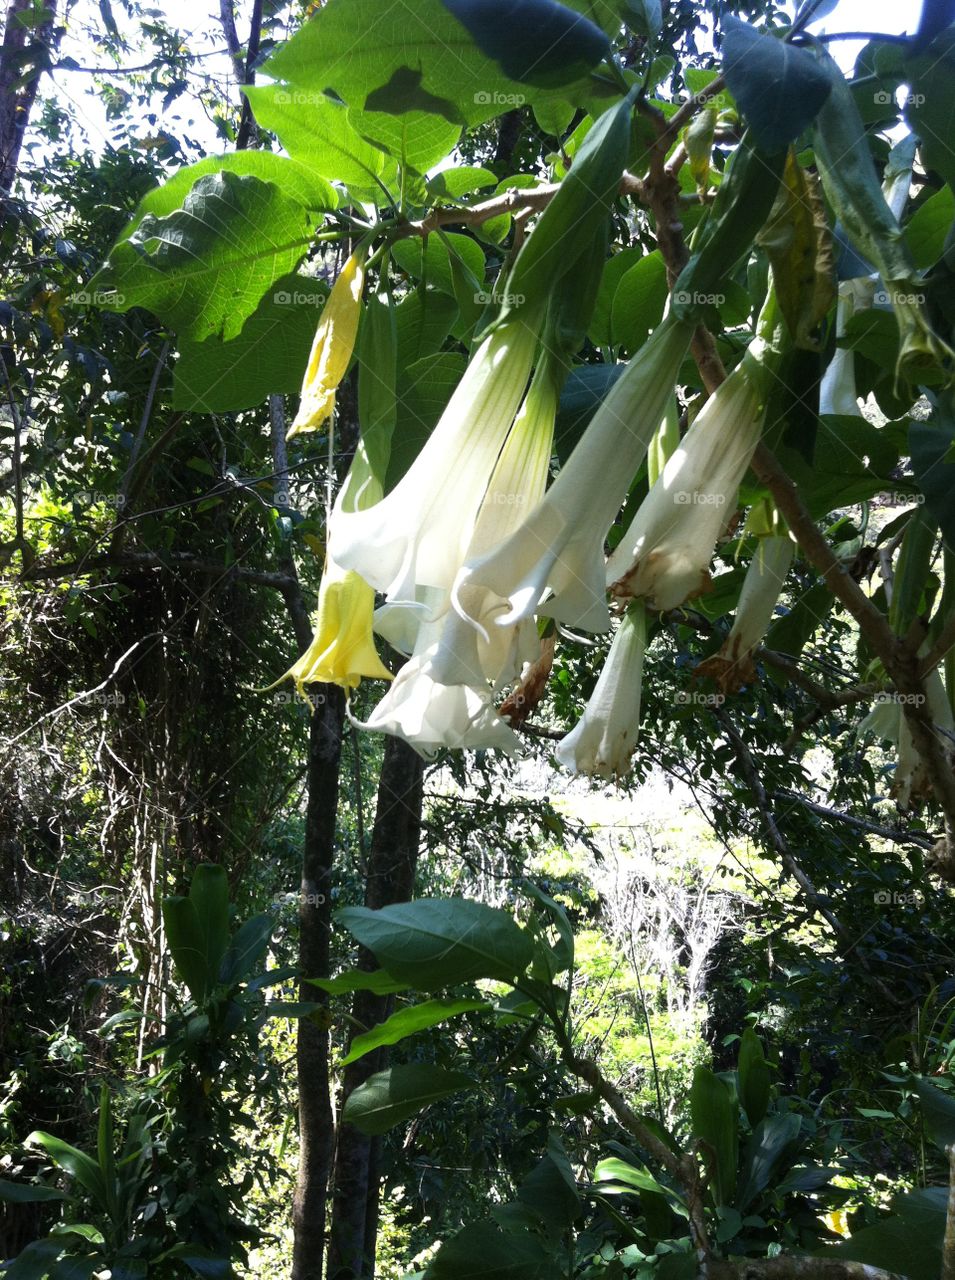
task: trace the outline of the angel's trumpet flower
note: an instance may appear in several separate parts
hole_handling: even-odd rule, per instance
[[[317,430],[334,412],[336,391],[346,372],[352,356],[359,323],[364,272],[362,257],[355,253],[350,256],[336,280],[326,301],[313,341],[302,389],[299,409],[288,432],[289,439],[300,433]]]
[[[861,416],[856,389],[854,351],[850,348],[837,347],[820,383],[819,404],[821,414]],[[875,289],[875,278],[859,277],[843,281],[839,284],[836,319],[836,339],[843,337],[848,323],[854,313],[872,306]]]
[[[761,537],[746,574],[731,630],[718,652],[703,661],[697,668],[697,675],[714,678],[724,694],[735,691],[754,680],[756,675],[753,658],[767,630],[793,558],[794,546],[789,535]]]
[[[454,587],[455,606],[468,615],[488,634],[492,627],[510,627],[538,611],[565,623],[604,632],[609,625],[604,576],[604,539],[665,412],[692,330],[674,319],[666,319],[629,363],[597,411],[553,485],[519,528],[484,554],[469,556]],[[548,588],[551,594],[540,604]]]
[[[645,598],[649,607],[663,611],[674,608],[709,588],[708,568],[719,536],[735,508],[738,488],[760,437],[765,407],[765,377],[763,361],[770,348],[757,336],[731,374],[706,403],[677,450],[673,454],[608,561],[605,579],[615,597],[622,600]]]
[[[626,775],[638,739],[643,665],[646,642],[646,617],[643,602],[636,602],[627,610],[618,627],[599,678],[582,716],[573,730],[558,744],[556,756],[563,766],[576,772],[612,779]]]
[[[497,748],[512,754],[520,749],[519,739],[494,709],[493,694],[535,656],[537,637],[533,623],[487,632],[475,627],[468,616],[450,609],[434,588],[418,595],[424,607],[390,606],[379,629],[407,643],[413,618],[418,630],[412,655],[363,727],[399,735],[428,757],[442,748]],[[525,520],[544,493],[550,460],[559,381],[554,366],[545,355],[494,468],[484,499],[475,521],[470,548],[479,551],[505,537]]]
[[[330,531],[329,549],[336,562],[357,572],[391,601],[415,603],[422,586],[448,591],[463,560],[474,531],[474,523],[491,476],[525,390],[535,354],[539,326],[524,312],[493,330],[474,355],[436,427],[407,473],[387,496],[370,509],[336,516]]]
[[[932,795],[933,789],[926,765],[916,747],[906,719],[902,699],[897,694],[882,694],[876,706],[861,723],[857,731],[857,738],[868,732],[897,746],[897,761],[891,789],[892,796],[903,811],[916,807],[920,801]],[[955,753],[955,721],[942,677],[936,668],[925,677],[924,683],[929,711],[937,734],[944,742],[946,757],[951,765]]]

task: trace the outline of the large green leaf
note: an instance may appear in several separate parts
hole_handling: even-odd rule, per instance
[[[203,864],[196,868],[188,897],[174,896],[163,900],[163,916],[171,954],[179,974],[198,1004],[215,988],[229,940],[228,919],[228,884],[225,869],[215,865]]]
[[[425,1107],[462,1089],[475,1087],[475,1082],[468,1076],[431,1065],[413,1064],[391,1068],[373,1075],[349,1095],[343,1110],[343,1120],[367,1134],[377,1135],[412,1117]]]
[[[743,1212],[759,1194],[769,1186],[774,1172],[796,1143],[800,1132],[801,1122],[797,1115],[784,1113],[767,1116],[758,1124],[747,1145],[742,1165],[739,1194],[736,1205]]]
[[[276,280],[235,338],[225,342],[214,336],[199,342],[181,339],[174,373],[172,402],[175,409],[211,413],[232,412],[262,404],[272,393],[297,393],[300,389],[313,339],[329,289],[326,282],[295,273]]]
[[[690,1092],[690,1108],[694,1134],[702,1143],[702,1153],[709,1175],[711,1187],[717,1205],[731,1205],[735,1197],[738,1143],[738,1129],[736,1100],[725,1082],[704,1066],[696,1067]]]
[[[219,979],[223,985],[230,986],[248,977],[252,970],[264,957],[275,926],[273,918],[263,912],[244,922],[231,939],[221,965]]]
[[[397,115],[386,112],[364,111],[349,109],[348,120],[358,134],[389,154],[403,167],[422,175],[450,154],[459,140],[462,126],[444,120],[438,115],[413,110]]]
[[[850,1239],[822,1252],[818,1256],[853,1260],[871,1264],[883,1270],[890,1270],[911,1280],[937,1280],[941,1272],[943,1239],[945,1228],[948,1187],[931,1187],[897,1197],[892,1202],[893,1215],[882,1222],[855,1232]]]
[[[955,464],[951,460],[951,451],[955,438],[955,421],[947,411],[938,406],[926,421],[912,421],[909,434],[909,444],[914,474],[931,513],[940,526],[947,545],[951,549],[955,549],[955,505],[952,501],[952,494],[955,489]]]
[[[928,46],[906,60],[904,70],[910,90],[906,98],[905,115],[913,130],[921,138],[923,163],[929,168],[936,169],[951,186],[955,186],[955,150],[951,144],[955,132],[955,27],[949,26],[933,39]]]
[[[862,417],[826,415],[820,419],[812,466],[794,449],[784,446],[779,449],[779,457],[813,515],[818,518],[836,509],[867,499],[880,492],[894,488],[893,475],[899,460],[899,451],[887,429],[874,426]]]
[[[48,1237],[29,1243],[3,1271],[4,1280],[46,1280],[54,1271],[57,1261],[70,1246],[70,1241],[64,1237]]]
[[[555,1274],[554,1262],[541,1240],[529,1232],[506,1232],[492,1222],[477,1222],[467,1226],[450,1240],[442,1244],[426,1273],[427,1280],[542,1280]]]
[[[924,1078],[916,1083],[916,1091],[920,1099],[923,1118],[927,1129],[934,1143],[943,1151],[955,1142],[955,1096],[940,1089]]]
[[[615,253],[607,259],[604,265],[591,319],[588,330],[588,337],[595,346],[608,346],[612,342],[611,319],[612,307],[616,290],[625,273],[644,256],[644,250],[639,247],[628,247]]]
[[[57,1166],[71,1174],[82,1187],[95,1199],[100,1207],[106,1207],[108,1196],[106,1183],[102,1169],[92,1157],[51,1134],[41,1131],[34,1131],[25,1139],[25,1145],[33,1145],[40,1146]]]
[[[0,1178],[0,1201],[11,1203],[24,1203],[70,1199],[67,1193],[56,1188],[30,1183],[17,1183]]]
[[[398,241],[393,247],[392,254],[396,263],[415,280],[453,296],[455,291],[449,250],[457,256],[474,276],[479,290],[482,288],[485,271],[485,255],[480,245],[470,237],[459,233],[446,233],[445,236],[431,235],[425,240],[410,238]]]
[[[916,267],[923,271],[934,264],[942,254],[946,239],[955,220],[955,194],[948,185],[933,195],[918,208],[905,228],[905,235]]]
[[[581,1202],[572,1168],[561,1143],[555,1134],[549,1134],[547,1153],[517,1188],[517,1197],[522,1204],[533,1211],[556,1236],[562,1233],[580,1216]]]
[[[438,114],[454,124],[477,125],[516,106],[536,101],[542,92],[507,77],[493,60],[481,53],[468,31],[439,0],[403,0],[387,5],[378,0],[327,0],[323,7],[266,62],[261,71],[268,77],[285,82],[282,91],[292,97],[303,129],[310,128],[312,102],[302,97],[309,92],[320,95],[332,89],[349,107],[398,114],[414,110]]]
[[[90,284],[95,291],[113,292],[105,305],[120,311],[140,306],[152,311],[184,337],[199,341],[215,334],[227,339],[236,336],[269,288],[294,269],[309,245],[318,220],[315,214],[288,196],[274,183],[223,171],[199,178],[177,211],[161,218],[147,213],[131,236],[115,245],[106,264]]]
[[[770,35],[763,35],[731,15],[724,16],[723,71],[727,85],[735,98],[758,144],[770,152],[783,151],[811,122],[830,93],[830,79],[810,53]]]
[[[437,352],[404,365],[399,361],[401,376],[397,389],[397,419],[389,462],[386,487],[389,491],[396,485],[415,459],[437,423],[465,370],[466,362],[463,355],[453,352]],[[442,295],[429,292],[429,298],[440,298],[450,311],[457,312],[452,300]],[[423,339],[425,335],[423,327],[418,334]]]
[[[386,189],[396,197],[398,192],[397,164],[393,157],[369,141],[356,130],[346,107],[328,97],[321,89],[289,90],[280,86],[265,85],[244,88],[259,125],[274,133],[292,158],[307,168],[345,185],[354,196],[380,202]]]
[[[474,998],[447,998],[427,1001],[398,1010],[383,1022],[374,1026],[370,1030],[355,1037],[352,1041],[347,1055],[342,1061],[342,1066],[355,1061],[381,1046],[394,1044],[418,1032],[434,1026],[464,1012],[480,1009],[491,1009],[491,1005],[485,1001]]]
[[[354,970],[341,973],[330,979],[305,979],[311,984],[332,995],[350,994],[359,990],[381,995],[399,992],[409,989],[407,983],[398,981],[383,970],[367,972],[363,970]]]
[[[761,1043],[753,1028],[747,1027],[741,1039],[738,1060],[738,1075],[740,1100],[751,1126],[755,1128],[766,1114],[770,1093],[770,1071],[764,1055]]]
[[[610,326],[612,343],[621,346],[629,353],[635,352],[643,346],[652,330],[659,324],[668,295],[666,268],[659,250],[640,258],[630,267],[619,281],[613,295]]]
[[[482,52],[494,59],[508,76],[523,83],[544,86],[559,86],[573,82],[609,55],[611,46],[605,32],[583,15],[552,0],[444,0],[445,5],[467,29]]]
[[[530,963],[533,952],[532,938],[505,912],[474,901],[463,899],[426,899],[388,906],[377,911],[361,907],[345,908],[335,916],[359,940],[393,976],[423,990],[435,990],[482,978],[508,980],[516,978]]]
[[[240,176],[252,176],[280,186],[285,194],[307,208],[322,210],[336,208],[339,196],[331,183],[316,173],[288,158],[275,153],[256,149],[233,152],[220,156],[209,157],[180,169],[161,185],[148,192],[142,199],[120,239],[125,240],[135,231],[144,217],[151,214],[158,218],[166,217],[182,207],[186,197],[201,177],[224,171]]]

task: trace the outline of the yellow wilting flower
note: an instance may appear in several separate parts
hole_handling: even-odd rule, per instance
[[[362,257],[357,253],[352,253],[334,284],[327,300],[314,338],[302,387],[299,410],[288,432],[289,440],[298,433],[317,430],[331,415],[334,409],[336,389],[344,376],[352,356],[358,328],[364,273]]]
[[[391,680],[393,676],[382,663],[375,648],[372,631],[375,592],[355,571],[345,570],[326,557],[325,571],[321,581],[315,633],[311,645],[283,677],[293,679],[300,692],[309,683],[331,683],[348,690],[355,688],[363,677]]]

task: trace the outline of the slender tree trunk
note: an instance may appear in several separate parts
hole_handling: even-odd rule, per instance
[[[308,769],[308,795],[299,922],[300,932],[299,954],[302,978],[328,976],[332,877],[344,713],[343,691],[329,685],[314,685],[309,690],[318,701],[311,720]],[[325,1241],[326,1201],[334,1144],[334,1125],[329,1082],[329,1035],[326,1017],[301,1018],[298,1025],[297,1064],[299,1099],[299,1166],[293,1206],[294,1235],[292,1280],[322,1280]],[[323,1000],[319,990],[303,981],[299,997],[304,1001]]]
[[[365,904],[373,909],[411,899],[420,842],[423,770],[422,759],[402,740],[389,737],[386,741],[378,792],[376,816],[371,842]],[[333,1212],[328,1265],[328,1280],[373,1280],[378,1223],[381,1139],[368,1137],[346,1124],[340,1125],[335,1164]],[[342,1096],[344,1101],[353,1090],[388,1064],[389,1050],[384,1047],[358,1060],[345,1069]],[[384,1021],[393,1009],[393,998],[357,992],[352,1010],[356,1023],[366,1028]],[[367,952],[360,957],[359,966],[370,969],[378,967]]]
[[[21,148],[37,92],[40,75],[46,67],[54,36],[53,21],[57,0],[45,0],[50,19],[37,29],[27,23],[33,11],[32,0],[10,0],[7,10],[0,55],[0,195],[8,195],[14,185]],[[26,75],[26,83],[17,84]]]

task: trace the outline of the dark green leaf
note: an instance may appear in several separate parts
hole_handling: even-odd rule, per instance
[[[358,1059],[382,1045],[391,1045],[416,1033],[434,1026],[464,1012],[493,1007],[485,1001],[473,998],[447,998],[428,1001],[397,1010],[388,1019],[352,1039],[347,1056],[341,1061],[343,1066]]]
[[[444,0],[445,6],[468,30],[480,50],[499,64],[507,76],[520,82],[540,86],[563,86],[579,78],[610,54],[610,44],[603,30],[581,14],[553,0]]]
[[[65,1200],[70,1198],[67,1193],[56,1188],[29,1183],[17,1183],[0,1178],[0,1201],[11,1203],[24,1203],[59,1200]]]
[[[541,1280],[554,1274],[554,1262],[541,1241],[529,1232],[506,1232],[492,1222],[478,1222],[471,1224],[441,1246],[427,1271],[427,1280]]]
[[[533,950],[531,938],[506,912],[468,899],[423,899],[415,902],[395,904],[376,911],[360,907],[342,909],[336,917],[396,979],[404,979],[423,990],[434,990],[481,978],[508,980],[520,975],[530,962]]]
[[[260,914],[251,918],[242,925],[231,939],[221,965],[219,980],[224,986],[230,986],[248,977],[252,970],[265,955],[276,922],[267,914]]]
[[[71,1174],[76,1180],[96,1201],[100,1207],[105,1208],[107,1204],[107,1190],[103,1172],[95,1160],[85,1153],[56,1137],[43,1131],[34,1131],[25,1140],[25,1145],[39,1145],[57,1166]]]
[[[709,1173],[714,1198],[718,1205],[730,1205],[735,1198],[738,1142],[738,1128],[735,1099],[727,1084],[706,1067],[696,1066],[690,1093],[690,1108],[694,1135],[701,1140],[703,1157]]]
[[[724,17],[723,72],[727,83],[759,145],[770,152],[781,152],[811,123],[830,92],[830,79],[807,50],[798,48],[771,35],[764,35],[728,14]]]
[[[740,1100],[751,1127],[755,1128],[766,1114],[770,1093],[770,1070],[764,1056],[762,1044],[752,1027],[747,1027],[741,1039],[738,1060],[738,1072]]]
[[[475,1082],[466,1075],[429,1065],[414,1064],[391,1068],[373,1075],[349,1095],[343,1110],[343,1120],[367,1134],[377,1135],[414,1116],[426,1106],[464,1088],[475,1088]]]
[[[955,463],[949,460],[951,447],[955,438],[955,422],[945,409],[937,407],[926,421],[912,421],[909,433],[909,444],[913,471],[931,514],[940,526],[947,546],[955,550],[955,505],[952,501],[952,494],[955,489]]]
[[[778,1165],[791,1150],[798,1139],[801,1123],[797,1115],[784,1113],[766,1116],[757,1126],[747,1145],[742,1165],[740,1190],[736,1204],[744,1212],[754,1199],[769,1186]]]

